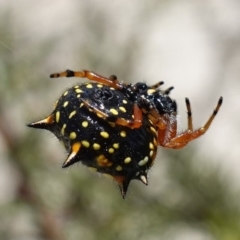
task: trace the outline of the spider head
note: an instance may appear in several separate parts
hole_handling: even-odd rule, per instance
[[[150,87],[145,84],[146,83],[139,82],[134,85],[136,94],[138,101],[139,106],[149,111],[153,109],[156,110],[159,115],[170,114],[176,113],[177,111],[177,105],[175,101],[169,97],[169,94],[173,87],[168,88],[167,90],[163,91],[159,89]],[[160,81],[159,86],[163,84],[164,83]]]
[[[176,113],[177,111],[177,106],[176,102],[163,92],[161,91],[157,91],[150,95],[149,94],[149,98],[153,99],[151,101],[151,102],[156,110],[158,111],[159,115],[170,114]]]

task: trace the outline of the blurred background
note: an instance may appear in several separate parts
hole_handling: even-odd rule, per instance
[[[0,240],[52,240],[101,239],[198,240],[240,240],[240,129],[240,2],[236,0],[209,0],[197,1],[187,0],[149,1],[139,0],[103,1],[91,0],[86,1],[66,0],[51,1],[11,0],[0,0],[0,176]],[[67,69],[77,70],[88,69],[105,76],[116,74],[122,81],[132,83],[144,81],[150,84],[163,80],[166,88],[174,85],[174,90],[170,96],[177,101],[179,109],[179,132],[185,130],[187,125],[186,119],[185,96],[191,100],[195,128],[202,126],[211,114],[220,96],[224,98],[223,105],[207,134],[180,150],[175,150],[159,148],[156,162],[150,173],[150,182],[148,187],[136,181],[131,183],[126,200],[122,200],[116,184],[78,164],[66,170],[60,168],[67,154],[61,145],[50,132],[27,129],[26,123],[42,119],[52,111],[53,104],[64,90],[85,79],[49,79],[49,74]]]

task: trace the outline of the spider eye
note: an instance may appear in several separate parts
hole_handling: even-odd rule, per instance
[[[145,92],[148,88],[148,86],[144,83],[139,83],[141,82],[135,84],[135,86],[136,90],[140,93],[141,93]]]

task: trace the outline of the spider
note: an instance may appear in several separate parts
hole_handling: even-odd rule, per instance
[[[176,149],[184,147],[189,142],[203,135],[209,128],[213,120],[217,114],[221,106],[223,101],[222,97],[219,98],[217,105],[213,112],[213,113],[203,127],[198,128],[197,130],[193,130],[192,115],[190,102],[188,98],[185,99],[187,110],[188,122],[188,126],[187,130],[177,136],[177,121],[176,117],[177,113],[177,105],[175,101],[171,99],[168,95],[173,88],[171,87],[164,91],[163,91],[158,88],[164,83],[159,81],[156,85],[149,86],[144,83],[139,82],[134,85],[130,84],[126,84],[118,81],[116,76],[113,75],[107,78],[87,70],[79,71],[66,70],[66,71],[59,73],[55,73],[50,75],[51,78],[66,77],[76,77],[87,78],[90,80],[98,82],[117,90],[123,93],[133,104],[133,110],[134,116],[132,121],[118,116],[118,112],[113,112],[106,108],[99,108],[98,106],[92,105],[87,101],[83,101],[85,105],[93,110],[96,114],[100,114],[104,119],[108,121],[112,119],[114,120],[116,124],[133,128],[137,128],[141,126],[142,122],[142,115],[145,114],[151,120],[158,130],[158,139],[159,145],[168,148],[172,148]]]
[[[222,96],[219,100],[214,112],[204,126],[196,130],[193,130],[191,107],[189,100],[186,97],[186,101],[188,120],[188,129],[181,134],[177,134],[177,103],[168,96],[173,87],[163,90],[159,89],[163,82],[159,82],[151,86],[141,82],[134,84],[128,84],[118,81],[117,77],[113,75],[107,78],[86,70],[80,71],[75,71],[67,70],[64,72],[51,74],[50,78],[65,77],[78,77],[87,78],[94,81],[76,85],[64,92],[55,105],[55,108],[49,116],[42,120],[28,124],[29,127],[44,129],[51,131],[64,145],[69,155],[61,167],[65,168],[77,162],[81,162],[88,167],[93,170],[112,177],[118,183],[122,197],[125,198],[129,184],[134,179],[141,180],[146,186],[148,182],[147,174],[154,162],[156,155],[158,145],[169,148],[175,149],[184,147],[187,143],[203,135],[208,129],[219,109],[222,103]]]

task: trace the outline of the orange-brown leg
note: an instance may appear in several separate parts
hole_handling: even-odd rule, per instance
[[[212,122],[219,110],[222,104],[224,98],[220,97],[217,106],[214,110],[213,113],[209,119],[204,126],[194,131],[193,132],[192,117],[191,108],[189,100],[186,97],[186,102],[188,118],[188,129],[184,132],[174,137],[169,139],[169,141],[165,142],[159,142],[159,144],[165,147],[170,148],[175,148],[175,149],[184,147],[187,143],[199,137],[205,133],[209,128]],[[167,135],[167,132],[164,132],[165,136]]]
[[[67,77],[76,77],[87,78],[94,81],[101,83],[107,86],[112,87],[116,89],[122,89],[122,86],[117,79],[116,75],[112,75],[108,78],[102,76],[90,71],[85,70],[79,71],[66,70],[66,71],[59,73],[55,73],[50,75],[50,78]],[[115,121],[116,124],[129,127],[130,128],[139,128],[142,124],[142,113],[137,104],[135,102],[133,108],[133,113],[134,117],[133,120],[128,120],[121,118],[117,118]],[[91,104],[86,101],[82,100],[84,104],[84,105],[93,110],[96,114],[104,119],[108,120],[108,117],[110,120],[112,116],[117,117],[112,114],[107,115],[107,114],[103,112],[98,109],[91,106]]]
[[[118,81],[116,77],[117,76],[110,76],[110,78],[107,78],[90,71],[85,70],[79,71],[66,70],[66,71],[59,73],[55,73],[50,75],[50,78],[67,77],[76,77],[87,78],[90,80],[92,80],[117,89],[122,89],[122,87],[120,83]]]
[[[167,143],[172,139],[176,137],[177,133],[177,121],[175,113],[171,118],[163,120],[162,123],[163,121],[162,127],[159,127],[158,130],[158,137],[159,145],[164,146],[165,148],[166,143]]]
[[[142,111],[141,111],[136,103],[134,103],[133,110],[133,116],[134,114],[133,120],[127,120],[122,118],[118,118],[116,121],[116,124],[124,126],[126,126],[133,129],[135,128],[139,128],[142,124]]]
[[[135,128],[139,128],[142,124],[142,111],[141,111],[136,103],[134,103],[133,110],[133,120],[127,120],[122,118],[118,118],[113,114],[111,113],[107,114],[98,109],[94,107],[88,102],[84,100],[82,100],[83,104],[88,108],[92,110],[98,116],[108,121],[111,121],[111,119],[116,117],[116,120],[114,120],[115,123],[122,126],[126,126],[133,129]]]

